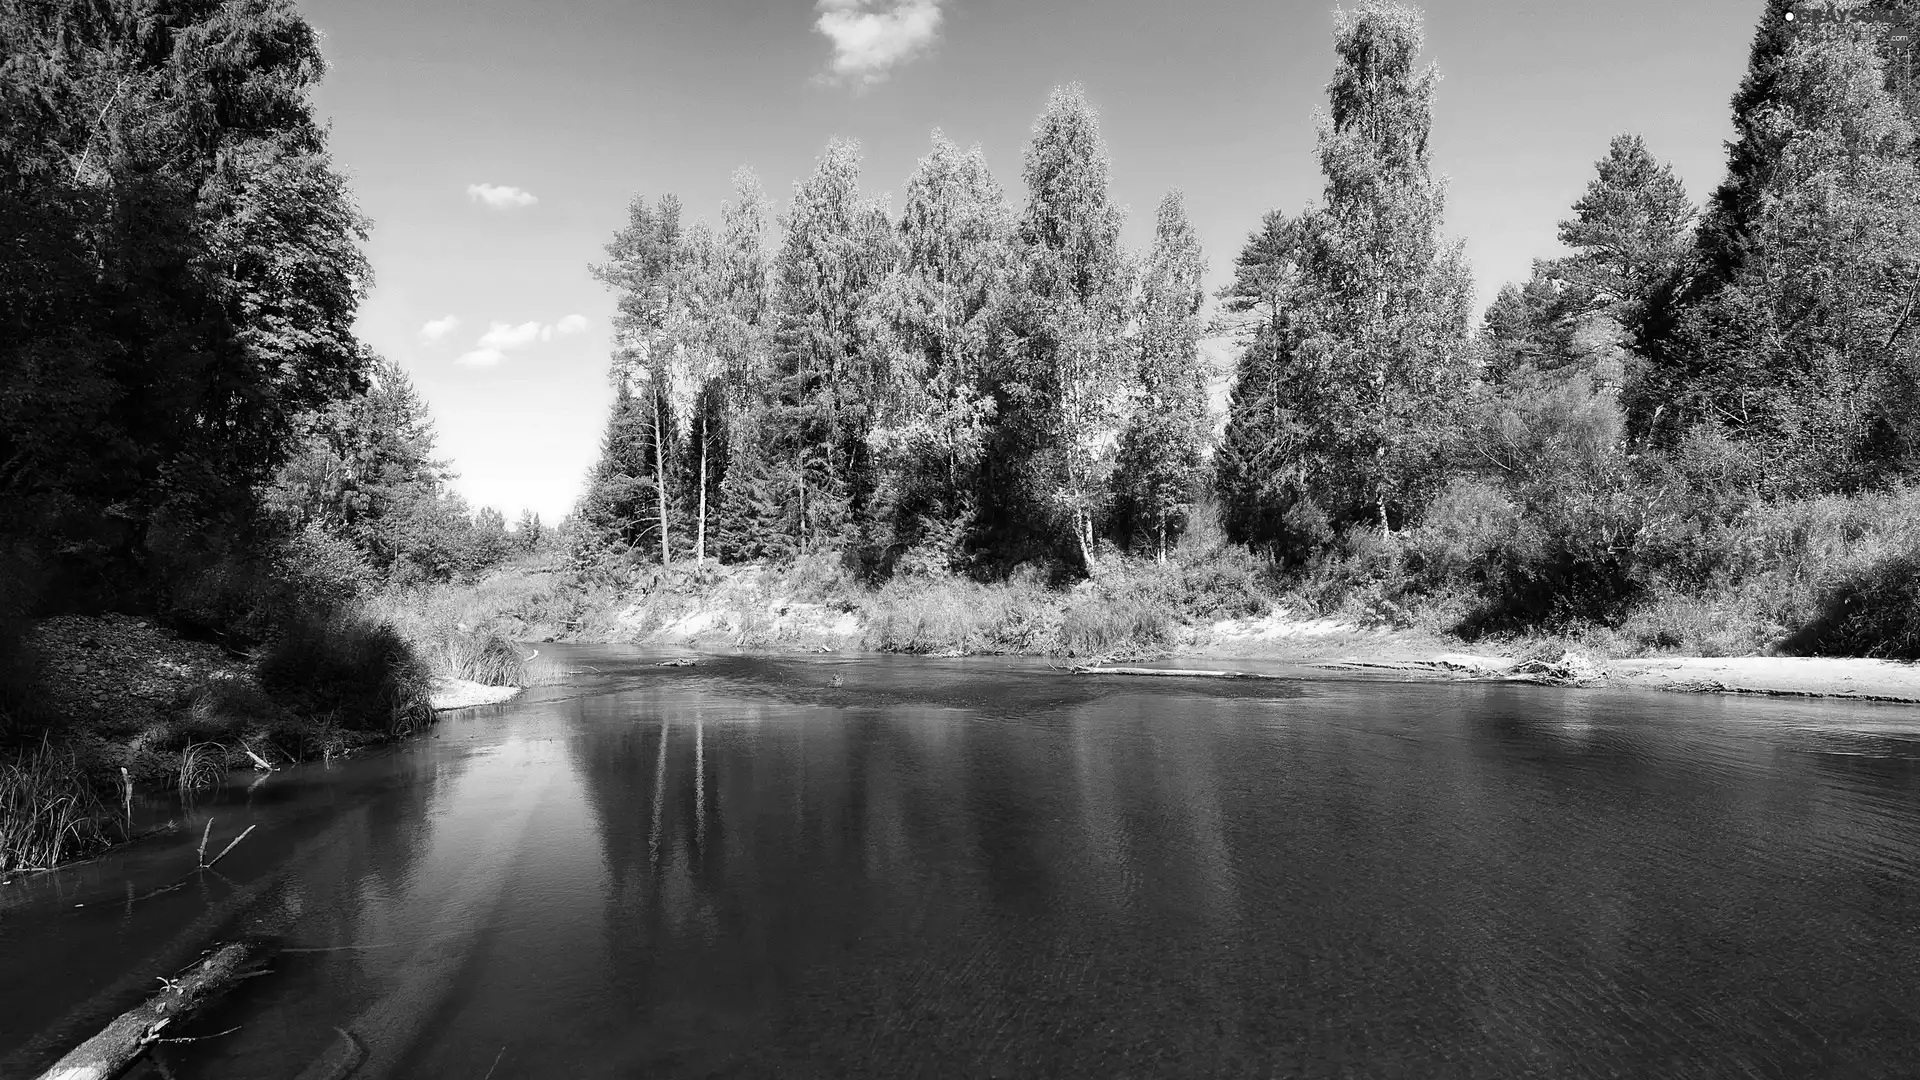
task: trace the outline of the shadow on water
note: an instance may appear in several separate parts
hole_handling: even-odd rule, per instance
[[[246,915],[288,942],[277,970],[193,1030],[238,1033],[168,1051],[175,1076],[311,1075],[356,1056],[359,1076],[1060,1075],[1530,1076],[1899,1075],[1920,1052],[1906,1004],[1920,998],[1920,711],[1478,684],[1140,682],[1070,677],[1019,661],[723,659],[666,671],[611,650],[576,650],[596,670],[571,688],[452,723],[442,739],[314,781],[264,811],[272,839],[233,871],[235,888],[270,881]],[[210,899],[197,884],[171,916],[70,914],[50,895],[10,901],[0,931],[9,946],[50,930],[94,960],[5,1033],[12,1045],[102,995],[116,942],[138,940],[146,967]],[[52,942],[5,954],[6,973],[54,970]],[[92,888],[150,871],[104,863]]]

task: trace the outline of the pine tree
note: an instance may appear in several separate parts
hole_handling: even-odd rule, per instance
[[[1197,487],[1209,428],[1205,375],[1199,348],[1205,267],[1199,242],[1188,219],[1180,192],[1166,194],[1157,209],[1155,237],[1143,270],[1137,312],[1135,399],[1118,448],[1115,485],[1129,533],[1152,536],[1159,561],[1165,561],[1170,541],[1179,534]]]
[[[727,561],[764,557],[781,538],[797,536],[794,525],[786,521],[779,506],[780,490],[768,464],[768,416],[773,404],[770,347],[772,327],[771,264],[766,244],[773,215],[759,179],[744,166],[732,175],[734,198],[723,206],[713,290],[716,300],[712,332],[723,371],[716,408],[704,410],[703,445],[724,446],[724,453],[702,487],[712,486],[715,506],[712,527],[715,554]]]
[[[1073,549],[1088,573],[1094,572],[1095,525],[1108,502],[1117,395],[1129,366],[1122,338],[1129,290],[1128,270],[1119,239],[1123,214],[1109,198],[1110,166],[1095,112],[1078,86],[1056,88],[1036,123],[1023,166],[1028,198],[1016,228],[1024,269],[1017,296],[1017,331],[1023,339],[1024,356],[999,394],[1019,472],[1005,480],[1026,491],[1025,508],[1048,509],[1067,527]]]
[[[1459,245],[1443,246],[1439,232],[1444,200],[1443,185],[1431,176],[1428,146],[1436,71],[1413,67],[1424,40],[1420,14],[1395,0],[1367,0],[1336,14],[1336,73],[1329,87],[1330,110],[1320,125],[1320,159],[1327,178],[1323,207],[1311,219],[1293,408],[1306,427],[1307,483],[1317,504],[1336,525],[1375,520],[1383,531],[1416,514],[1440,480],[1448,447],[1456,432],[1468,376],[1467,325],[1470,315],[1470,284]]]
[[[1612,139],[1607,156],[1596,162],[1596,175],[1573,207],[1573,216],[1559,223],[1558,238],[1576,253],[1553,264],[1555,273],[1580,292],[1580,304],[1595,310],[1604,310],[1626,328],[1640,327],[1647,304],[1686,264],[1691,237],[1688,231],[1695,211],[1672,167],[1658,165],[1638,135],[1623,134]]]

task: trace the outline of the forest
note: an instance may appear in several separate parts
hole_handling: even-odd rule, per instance
[[[433,680],[527,681],[516,639],[593,635],[612,606],[657,593],[711,590],[730,567],[769,567],[864,622],[873,649],[1118,656],[1169,652],[1186,626],[1280,610],[1473,640],[1573,642],[1606,654],[1795,652],[1920,658],[1920,311],[1920,151],[1910,38],[1920,11],[1903,0],[1767,0],[1737,92],[1725,180],[1698,205],[1638,135],[1613,138],[1557,232],[1566,254],[1540,260],[1477,320],[1462,242],[1445,234],[1445,189],[1430,165],[1436,84],[1419,11],[1396,0],[1359,0],[1334,14],[1332,73],[1317,117],[1321,199],[1251,223],[1218,296],[1180,191],[1159,200],[1147,250],[1127,251],[1096,109],[1078,86],[1057,88],[1038,115],[1011,195],[981,155],[934,134],[897,211],[863,194],[858,143],[835,139],[778,209],[754,174],[739,170],[717,224],[686,220],[673,193],[639,196],[590,272],[613,296],[617,344],[602,451],[573,514],[555,527],[465,505],[434,450],[431,416],[402,370],[354,337],[354,319],[371,286],[367,230],[312,103],[325,68],[317,33],[286,0],[0,0],[0,733],[3,852],[61,851],[68,825],[27,824],[14,812],[123,768],[164,774],[198,746],[268,740],[296,760],[427,724]],[[157,719],[78,721],[31,645],[36,625],[106,611],[136,616],[250,666],[250,680],[208,679],[155,706]],[[1234,339],[1234,370],[1214,372],[1202,341]]]
[[[777,218],[758,179],[738,171],[718,226],[685,222],[674,194],[637,198],[593,273],[617,298],[616,400],[586,493],[568,528],[575,568],[776,559],[830,552],[855,582],[1036,575],[1054,585],[1119,578],[1111,593],[1137,593],[1176,552],[1239,580],[1237,604],[1283,594],[1314,610],[1462,635],[1599,635],[1609,651],[1685,648],[1714,654],[1772,649],[1920,656],[1914,571],[1920,509],[1908,489],[1917,447],[1915,308],[1920,292],[1913,91],[1906,5],[1774,3],[1764,10],[1735,107],[1727,177],[1700,208],[1636,134],[1614,138],[1557,233],[1570,254],[1536,261],[1530,280],[1506,286],[1476,328],[1463,246],[1443,233],[1445,191],[1429,165],[1436,68],[1422,65],[1422,16],[1400,3],[1362,3],[1335,13],[1335,64],[1317,134],[1324,195],[1316,207],[1265,215],[1233,258],[1233,278],[1208,315],[1204,259],[1178,190],[1160,200],[1148,251],[1124,251],[1097,114],[1079,87],[1057,89],[1034,124],[1013,206],[977,148],[963,152],[936,131],[896,215],[861,195],[858,145],[833,141]],[[1241,341],[1224,418],[1210,413],[1202,339],[1227,329]],[[1166,602],[1218,604],[1181,587]]]

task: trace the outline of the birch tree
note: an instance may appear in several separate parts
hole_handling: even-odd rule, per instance
[[[1444,185],[1431,175],[1428,147],[1436,69],[1414,66],[1425,42],[1421,15],[1397,0],[1364,0],[1335,14],[1336,70],[1328,87],[1329,111],[1320,118],[1319,155],[1326,182],[1322,208],[1311,219],[1298,363],[1300,398],[1296,412],[1307,424],[1308,483],[1322,511],[1336,524],[1374,520],[1383,532],[1418,512],[1438,484],[1466,391],[1471,288],[1460,245],[1441,241]]]
[[[1086,572],[1094,574],[1095,523],[1108,501],[1117,413],[1115,400],[1129,363],[1121,340],[1127,313],[1128,271],[1119,240],[1123,213],[1110,199],[1110,165],[1095,111],[1078,85],[1056,88],[1035,124],[1023,167],[1028,200],[1016,226],[1023,262],[1019,315],[1025,351],[1013,395],[1022,413],[1015,422],[1032,426],[1036,438],[1027,476],[1041,498],[1064,523]]]
[[[908,182],[900,230],[900,269],[888,279],[883,299],[893,352],[879,420],[871,437],[879,467],[892,549],[931,543],[940,562],[952,567],[974,521],[977,471],[997,409],[985,386],[1003,334],[1003,311],[1012,271],[1011,214],[978,146],[963,153],[936,129],[931,147]]]
[[[650,472],[644,478],[656,500],[661,564],[672,564],[669,463],[673,393],[668,365],[676,359],[674,334],[684,329],[674,322],[676,310],[683,305],[685,248],[678,200],[669,193],[652,206],[638,196],[630,203],[628,224],[605,247],[610,261],[589,268],[592,275],[616,293],[615,351],[609,376],[619,390],[633,397],[627,408],[643,417],[652,459]],[[630,437],[637,427],[630,419],[617,434],[610,428],[609,438]]]

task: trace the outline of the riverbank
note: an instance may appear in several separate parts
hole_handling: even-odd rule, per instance
[[[1220,549],[1184,553],[1167,564],[1112,562],[1099,579],[1052,587],[1033,573],[1016,573],[1008,582],[982,584],[954,577],[904,577],[873,589],[854,582],[829,559],[802,560],[793,564],[648,568],[625,586],[571,587],[563,570],[522,562],[442,602],[510,637],[735,651],[832,652],[869,651],[941,656],[992,655],[1047,656],[1080,663],[1148,661],[1178,666],[1246,667],[1251,664],[1427,678],[1511,678],[1568,685],[1605,685],[1685,692],[1718,692],[1920,702],[1920,667],[1890,660],[1777,655],[1701,656],[1659,649],[1623,632],[1466,638],[1446,631],[1452,615],[1432,608],[1419,612],[1275,587],[1243,553]]]
[[[418,625],[403,633],[391,623],[338,622],[312,628],[309,637],[246,655],[182,636],[149,618],[111,613],[43,619],[29,630],[18,658],[32,673],[36,730],[15,734],[16,747],[0,747],[0,874],[48,867],[97,853],[134,837],[126,811],[137,793],[163,790],[183,793],[218,786],[231,770],[272,771],[298,762],[335,758],[416,733],[439,712],[505,702],[530,680],[525,658],[511,643],[484,637],[470,644],[465,634],[426,635]],[[491,685],[463,676],[469,669],[504,675],[516,685]]]

